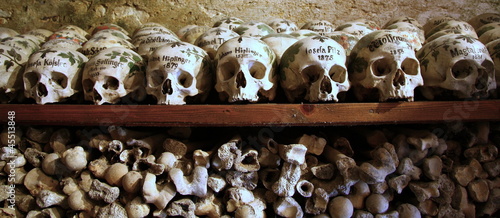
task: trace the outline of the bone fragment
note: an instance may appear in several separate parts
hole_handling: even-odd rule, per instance
[[[182,195],[194,195],[200,197],[205,197],[207,193],[208,172],[206,168],[197,165],[194,169],[192,174],[188,176],[184,176],[184,172],[178,168],[174,168],[169,171],[169,176],[172,180],[176,187],[178,193]]]
[[[98,201],[103,201],[109,204],[115,201],[119,197],[120,193],[120,191],[118,187],[113,187],[105,183],[100,182],[98,179],[94,179],[90,190],[88,193],[91,199]]]
[[[328,209],[329,213],[332,218],[348,218],[352,216],[353,214],[354,209],[352,204],[349,199],[343,196],[338,196],[329,201]]]
[[[304,216],[303,211],[301,207],[295,199],[291,197],[282,197],[277,200],[274,204],[274,212],[278,215],[284,217],[293,217],[300,218]]]
[[[298,139],[296,143],[305,145],[307,149],[307,152],[310,153],[317,155],[321,155],[321,154],[323,151],[323,149],[327,143],[327,142],[324,138],[313,135],[309,135],[305,134]]]

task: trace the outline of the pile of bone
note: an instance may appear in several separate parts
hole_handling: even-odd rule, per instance
[[[169,104],[204,103],[212,91],[219,96],[219,102],[265,102],[277,100],[295,102],[384,101],[395,100],[412,101],[418,99],[442,100],[497,97],[498,93],[494,91],[500,83],[500,14],[486,13],[474,17],[467,22],[447,17],[430,18],[424,26],[410,17],[397,17],[390,20],[382,27],[371,21],[363,19],[343,23],[336,28],[328,20],[313,20],[306,23],[299,29],[294,22],[284,19],[275,19],[268,22],[248,22],[232,17],[220,20],[211,26],[189,25],[175,32],[158,23],[146,23],[131,34],[118,25],[106,24],[95,27],[91,34],[74,25],[67,25],[54,32],[42,29],[36,29],[23,34],[4,28],[0,29],[0,76],[5,79],[0,82],[0,102],[13,102],[34,101],[39,104],[63,102],[68,100],[98,104],[141,103],[151,99],[159,104]],[[277,89],[282,89],[285,96],[277,97]]]
[[[194,217],[198,216],[217,217],[306,217],[457,217],[497,216],[500,208],[500,159],[498,155],[500,124],[474,123],[455,131],[434,127],[420,129],[359,127],[341,130],[331,129],[324,133],[325,137],[305,134],[297,138],[297,130],[284,130],[282,136],[288,138],[286,144],[279,143],[272,138],[242,137],[238,134],[212,146],[210,138],[201,143],[192,139],[192,129],[174,128],[144,132],[128,128],[111,126],[106,129],[73,129],[49,127],[31,127],[17,131],[17,142],[15,148],[3,147],[1,152],[0,201],[6,206],[0,209],[1,217],[162,217],[171,216]],[[2,144],[7,142],[7,131],[2,131]],[[15,193],[15,205],[6,200]],[[446,133],[442,139],[432,132]]]

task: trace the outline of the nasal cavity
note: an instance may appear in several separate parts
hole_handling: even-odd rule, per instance
[[[238,88],[240,87],[245,88],[246,86],[246,80],[244,75],[242,71],[239,71],[236,77],[236,84]]]
[[[171,95],[173,93],[172,84],[171,80],[169,79],[167,79],[163,84],[162,89],[162,93],[165,95]]]
[[[406,85],[405,84],[405,76],[404,72],[400,69],[396,70],[396,73],[393,81],[393,85],[397,87],[402,86]]]
[[[94,101],[98,101],[96,102],[102,101],[102,97],[99,92],[95,89],[93,89],[93,95]]]
[[[321,85],[320,89],[322,92],[331,93],[332,91],[332,85],[330,79],[330,78],[325,75],[322,81],[321,80]]]
[[[45,97],[49,94],[48,93],[47,89],[45,85],[41,83],[38,83],[37,86],[37,95],[40,97]]]

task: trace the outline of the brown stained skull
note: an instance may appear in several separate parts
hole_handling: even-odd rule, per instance
[[[448,34],[440,37],[425,45],[417,54],[419,60],[421,64],[422,74],[425,84],[422,89],[422,93],[427,99],[442,98],[455,98],[462,99],[475,97],[478,98],[488,97],[489,91],[496,88],[494,64],[485,45],[468,35],[460,34]]]

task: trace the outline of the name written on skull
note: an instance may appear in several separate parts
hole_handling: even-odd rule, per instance
[[[215,38],[211,40],[204,40],[199,42],[198,45],[199,47],[203,47],[209,45],[214,45],[221,44],[226,40],[223,38]]]
[[[452,57],[452,58],[458,56],[468,56],[472,53],[471,58],[474,59],[481,59],[483,58],[482,54],[488,53],[488,52],[487,48],[480,48],[468,47],[467,45],[467,47],[460,49],[456,47],[452,49],[449,50]]]
[[[246,58],[251,56],[254,57],[263,57],[263,55],[259,52],[255,50],[250,49],[252,48],[235,47],[234,51],[236,55],[236,58]]]
[[[51,58],[53,59],[43,59],[43,63],[41,60],[37,60],[33,62],[28,63],[28,67],[36,67],[43,66],[60,67],[66,67],[67,65],[67,63],[65,62],[61,62],[61,60],[56,58]]]
[[[121,62],[110,59],[97,59],[95,63],[96,66],[103,65],[110,65],[114,68],[116,68],[122,65],[122,63]]]
[[[338,49],[332,46],[318,46],[320,47],[310,48],[306,48],[305,50],[306,54],[334,54],[339,55],[342,53]]]
[[[383,35],[385,36],[376,39],[370,42],[370,43],[368,46],[369,50],[372,52],[374,51],[381,46],[388,43],[393,43],[398,45],[402,42],[409,43],[409,41],[405,38],[400,36],[396,36],[388,34],[389,35]]]
[[[161,57],[151,57],[150,61],[157,61],[168,62],[164,64],[163,63],[163,68],[167,68],[174,69],[178,67],[180,63],[181,64],[184,64],[183,65],[191,62],[191,60],[178,56],[172,56],[164,55]]]

